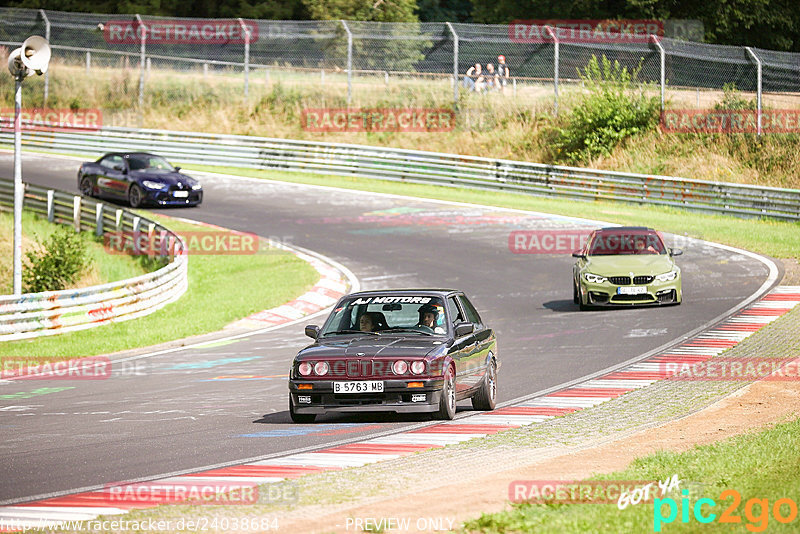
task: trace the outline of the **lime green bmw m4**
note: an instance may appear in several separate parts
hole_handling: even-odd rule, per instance
[[[680,304],[682,299],[681,282],[681,271],[672,257],[682,254],[682,250],[667,248],[659,233],[651,228],[641,227],[609,227],[595,230],[588,238],[584,247],[571,255],[578,259],[573,268],[573,301],[583,310],[596,306],[624,306],[658,304]]]

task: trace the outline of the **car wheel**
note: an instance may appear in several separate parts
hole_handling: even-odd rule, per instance
[[[316,414],[299,414],[295,412],[294,406],[291,394],[290,393],[289,404],[289,408],[291,420],[295,423],[304,423],[306,424],[315,422]]]
[[[141,189],[137,184],[132,184],[129,190],[128,197],[129,203],[132,208],[138,208],[142,205],[143,199],[143,193]]]
[[[589,304],[584,304],[582,297],[578,294],[578,300],[579,310],[584,311],[589,310],[590,308]]]
[[[486,411],[494,410],[496,403],[496,395],[497,383],[496,364],[494,359],[492,358],[486,370],[483,383],[481,388],[472,398],[472,405],[475,410]]]
[[[438,419],[452,420],[454,417],[456,412],[455,385],[455,376],[452,365],[451,367],[450,365],[445,373],[443,387],[439,405],[439,409],[435,414]]]
[[[85,196],[90,197],[94,196],[93,193],[93,187],[91,179],[87,176],[84,176],[80,182],[80,190],[81,194]]]

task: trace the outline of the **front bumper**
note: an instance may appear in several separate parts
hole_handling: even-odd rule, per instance
[[[384,391],[380,393],[333,394],[333,381],[291,379],[289,383],[289,388],[295,412],[299,414],[323,414],[327,412],[342,412],[371,411],[405,413],[430,413],[438,410],[444,382],[442,378],[430,379],[384,380]],[[302,390],[297,387],[301,384],[312,384],[313,390]],[[422,382],[423,386],[410,388],[406,385],[410,382]],[[413,400],[415,396],[424,395],[424,400]]]
[[[202,204],[203,194],[203,190],[193,190],[188,192],[188,197],[183,198],[175,197],[172,191],[162,190],[145,190],[144,202],[147,204],[161,206],[192,206]]]
[[[585,281],[581,281],[581,297],[586,304],[592,306],[627,306],[677,304],[682,300],[681,280],[679,278],[668,282],[660,282],[656,280],[649,284],[643,285],[629,285],[621,286],[613,284],[607,281],[602,283],[592,283]],[[620,288],[631,288],[634,287],[645,287],[644,293],[633,295],[620,294]]]

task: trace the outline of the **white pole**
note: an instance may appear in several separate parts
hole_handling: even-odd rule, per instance
[[[249,88],[249,67],[250,45],[250,40],[251,32],[244,22],[242,18],[237,18],[243,33],[245,43],[244,56],[244,95],[246,100],[248,98]]]
[[[14,133],[14,239],[13,262],[13,293],[18,296],[22,294],[21,271],[22,241],[22,209],[24,193],[24,186],[22,182],[21,161],[21,91],[23,76],[19,75],[15,80],[15,110]]]
[[[548,35],[553,39],[554,45],[554,115],[558,117],[558,92],[559,70],[559,41],[552,27],[550,26],[543,26]]]
[[[755,61],[757,65],[757,135],[761,137],[762,131],[762,63],[760,59],[750,47],[745,47],[746,50]]]
[[[50,23],[45,11],[40,8],[39,12],[45,24],[45,39],[50,43],[51,32],[51,28]],[[49,94],[49,69],[44,75],[44,85],[43,104],[46,108]]]
[[[352,49],[353,43],[352,34],[348,26],[344,20],[340,20],[347,34],[348,41],[347,44],[347,82],[348,86],[347,93],[347,101],[348,107],[351,103],[352,87]]]

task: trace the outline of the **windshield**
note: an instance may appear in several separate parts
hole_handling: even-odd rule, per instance
[[[337,307],[326,322],[321,332],[321,336],[358,333],[385,334],[395,332],[409,333],[413,335],[433,335],[446,333],[444,304],[441,298],[428,296],[413,296],[382,295],[356,297],[346,300]]]
[[[167,160],[160,156],[136,154],[128,157],[130,169],[133,170],[155,170],[174,171],[174,168]]]
[[[662,240],[658,234],[654,232],[629,232],[621,233],[599,232],[594,235],[587,248],[589,256],[614,255],[659,254],[666,254],[666,248]]]

